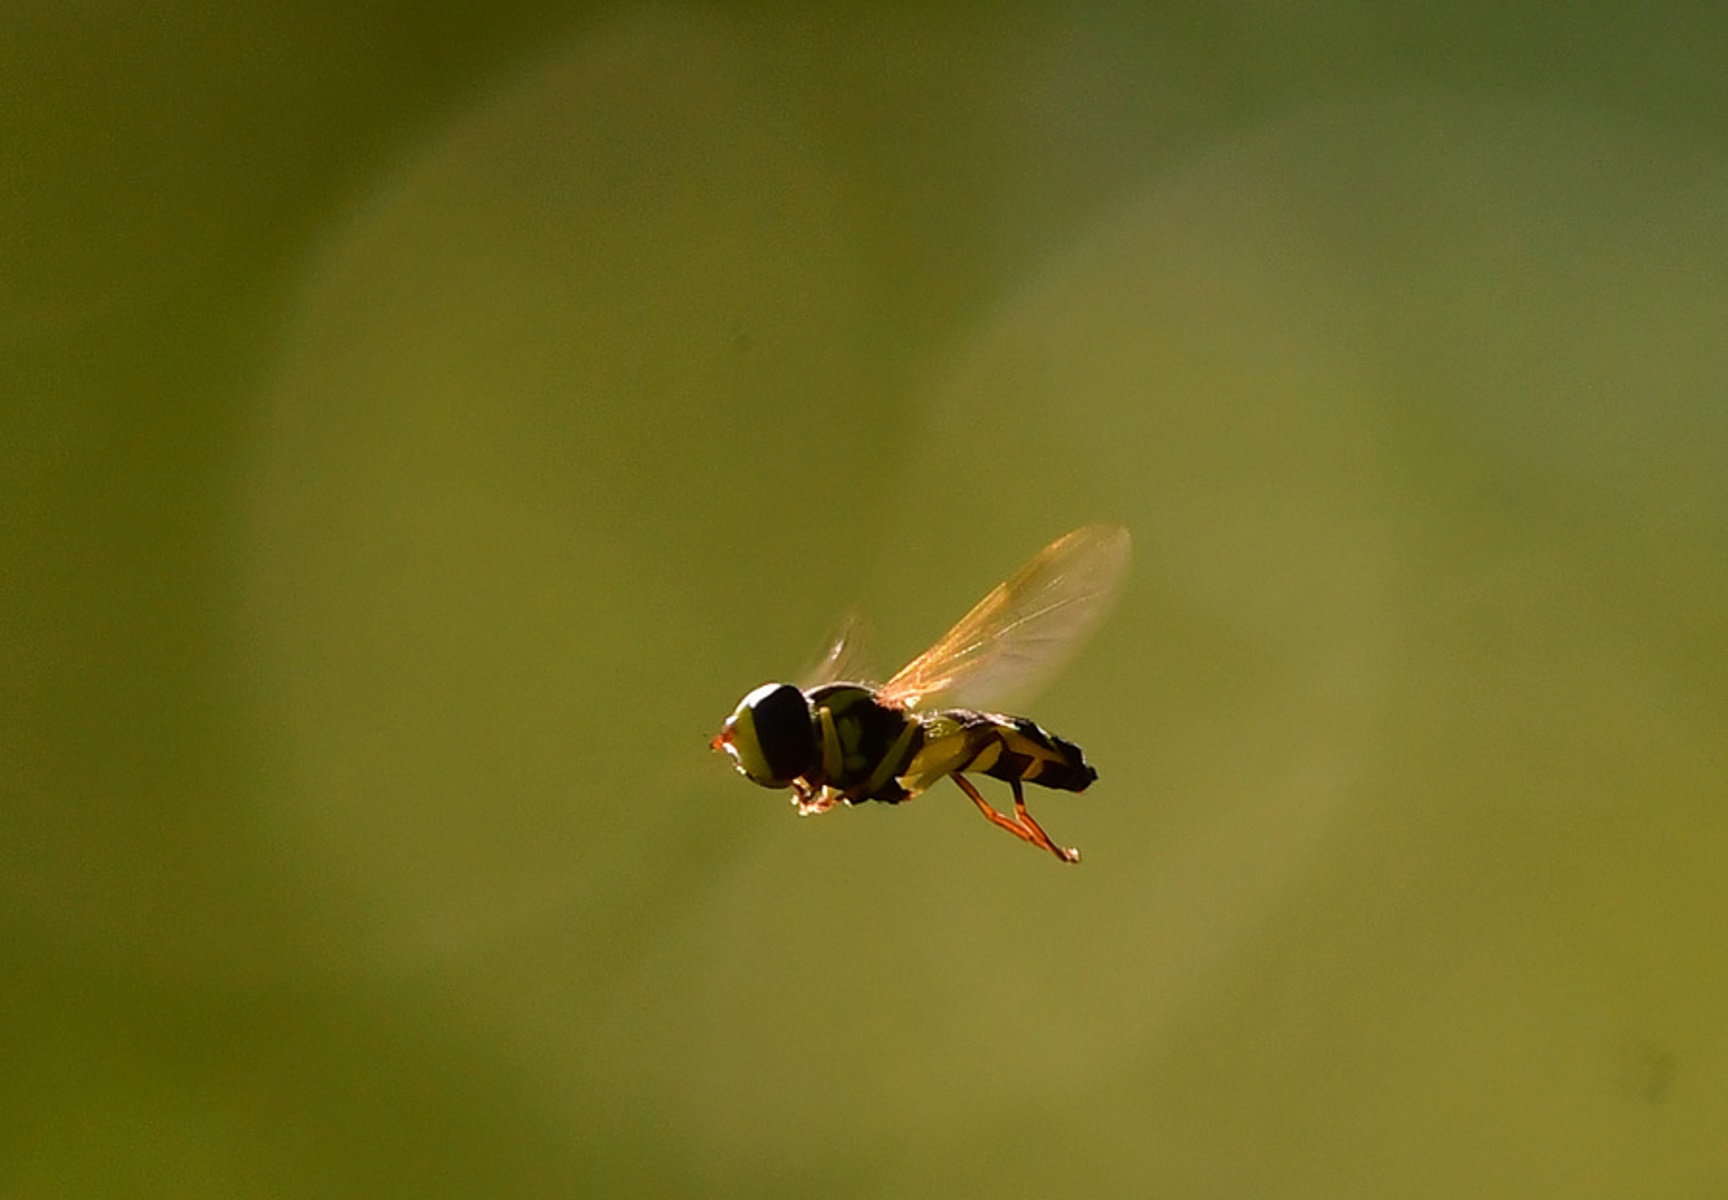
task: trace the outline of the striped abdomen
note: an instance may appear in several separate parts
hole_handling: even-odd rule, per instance
[[[1098,777],[1079,747],[1045,730],[1029,719],[967,710],[950,710],[924,715],[924,749],[908,767],[908,786],[915,794],[949,774],[979,773],[1007,781],[1017,780],[1059,790],[1082,792]]]

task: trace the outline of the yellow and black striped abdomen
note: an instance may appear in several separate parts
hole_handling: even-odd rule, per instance
[[[992,777],[1004,780],[1016,779],[1054,789],[1081,792],[1097,779],[1097,772],[1085,759],[1080,747],[1043,729],[1028,718],[986,716],[1000,748],[993,762],[975,768]]]
[[[967,710],[951,710],[925,715],[925,749],[909,767],[914,792],[930,786],[944,774],[980,773],[1006,781],[1017,780],[1059,790],[1082,792],[1096,780],[1097,774],[1077,745],[1048,732],[1029,719]]]

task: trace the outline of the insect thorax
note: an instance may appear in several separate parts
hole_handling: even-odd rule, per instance
[[[923,731],[918,719],[905,711],[878,703],[874,689],[851,683],[833,683],[814,688],[807,693],[816,716],[818,741],[824,750],[823,772],[826,784],[853,801],[874,800],[896,803],[906,798],[907,792],[897,781],[923,746]]]

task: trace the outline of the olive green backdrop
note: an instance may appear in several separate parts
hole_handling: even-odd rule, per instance
[[[1728,8],[1678,3],[1560,18],[1553,6],[904,6],[844,16],[739,5],[471,12],[458,5],[80,7],[23,2],[0,19],[0,1196],[1707,1197],[1728,1191],[1728,49]],[[1037,795],[1034,813],[1086,861],[1068,869],[984,824],[956,790],[802,821],[704,747],[744,691],[806,665],[848,605],[872,614],[891,670],[1053,536],[1093,519],[1131,527],[1136,568],[1117,618],[1030,714],[1085,747],[1102,777],[1086,796]]]

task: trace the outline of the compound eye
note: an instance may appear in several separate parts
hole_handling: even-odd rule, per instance
[[[808,700],[800,690],[788,684],[765,684],[747,695],[729,719],[719,740],[744,775],[763,786],[781,788],[814,770],[820,759],[812,712]]]

